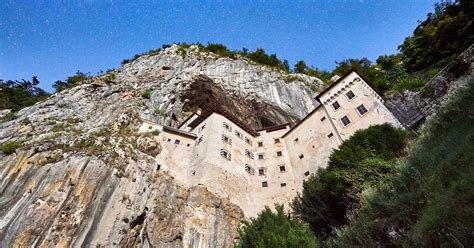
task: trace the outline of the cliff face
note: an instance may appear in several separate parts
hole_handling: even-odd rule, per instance
[[[472,45],[456,58],[454,62],[447,66],[428,82],[424,87],[417,91],[406,90],[406,91],[396,94],[387,98],[385,104],[393,114],[397,117],[399,121],[403,123],[405,127],[416,129],[423,121],[427,117],[434,115],[449,95],[450,92],[457,88],[462,81],[463,77],[472,77],[474,70],[474,45]]]
[[[295,121],[307,114],[313,107],[312,92],[309,87],[319,89],[323,87],[320,80],[302,75],[290,75],[241,59],[218,58],[214,55],[200,52],[196,47],[184,50],[174,46],[154,56],[144,56],[114,71],[107,76],[90,79],[78,86],[54,95],[45,101],[21,110],[14,121],[0,123],[0,143],[19,141],[22,145],[12,154],[0,154],[0,247],[19,246],[140,246],[177,247],[200,246],[231,247],[237,235],[236,229],[243,217],[241,209],[227,200],[218,198],[207,190],[205,185],[189,188],[181,185],[170,176],[159,171],[153,158],[162,151],[157,137],[150,135],[139,135],[137,131],[142,119],[175,125],[193,111],[216,103],[250,123],[254,128]],[[150,97],[141,95],[146,91],[150,91]]]

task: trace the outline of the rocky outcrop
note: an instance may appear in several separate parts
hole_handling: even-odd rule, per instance
[[[385,102],[386,105],[389,109],[399,120],[406,128],[416,129],[426,117],[433,115],[447,98],[450,92],[457,88],[459,84],[463,81],[463,77],[469,76],[474,73],[474,45],[471,45],[468,49],[456,58],[455,61],[446,67],[441,71],[422,88],[418,91],[413,91],[407,90],[401,93],[396,94],[387,98]]]
[[[210,193],[204,184],[190,188],[179,184],[175,179],[160,170],[154,159],[162,150],[157,134],[139,134],[138,129],[143,119],[174,125],[193,111],[214,103],[248,120],[254,128],[298,120],[312,109],[312,88],[322,87],[321,80],[303,75],[288,74],[242,59],[219,58],[215,55],[201,52],[193,46],[184,54],[176,45],[153,56],[144,56],[104,76],[92,78],[73,88],[56,94],[43,101],[16,113],[16,119],[0,123],[0,145],[15,141],[21,144],[14,154],[0,154],[0,247],[100,246],[187,247],[231,247],[238,236],[236,230],[244,215],[239,207]]]
[[[224,57],[218,57],[214,54],[201,52],[197,46],[193,46],[184,52],[176,45],[154,56],[146,55],[124,66],[116,71],[116,79],[133,82],[134,86],[143,90],[147,88],[152,90],[151,109],[165,110],[176,117],[176,121],[185,118],[182,112],[204,108],[209,104],[217,104],[238,116],[244,116],[250,125],[257,129],[273,125],[297,121],[306,115],[315,105],[313,88],[318,91],[324,87],[323,82],[316,78],[301,74],[287,74],[273,68],[253,63],[244,58],[233,59]],[[156,118],[151,111],[143,117],[152,119]]]

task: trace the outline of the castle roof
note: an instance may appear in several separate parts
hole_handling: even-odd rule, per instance
[[[200,115],[196,118],[187,126],[192,128],[193,129],[201,123],[206,119],[213,113],[218,113],[222,115],[231,121],[238,126],[251,135],[255,137],[259,136],[260,134],[252,128],[250,126],[239,119],[232,114],[225,110],[221,107],[217,105],[212,105],[202,112],[204,113]]]
[[[320,97],[322,96],[335,86],[342,81],[349,75],[353,72],[355,73],[365,81],[369,87],[371,87],[376,93],[380,95],[381,93],[364,77],[362,73],[355,69],[352,69],[338,79],[333,83],[318,94],[315,98],[319,103],[320,101]]]

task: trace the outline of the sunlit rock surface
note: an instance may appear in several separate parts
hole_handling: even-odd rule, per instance
[[[54,95],[45,101],[19,111],[15,120],[0,123],[0,143],[16,140],[22,143],[13,155],[0,153],[0,247],[53,247],[137,246],[142,247],[231,247],[238,236],[236,229],[243,218],[242,209],[225,199],[220,199],[208,191],[205,185],[189,188],[181,185],[170,176],[160,171],[153,157],[161,152],[161,145],[156,136],[137,134],[142,120],[149,120],[168,125],[176,125],[193,111],[217,104],[245,120],[256,129],[277,124],[297,121],[314,108],[313,94],[324,86],[319,79],[302,75],[288,74],[241,59],[219,58],[215,55],[201,52],[192,47],[183,53],[176,45],[154,56],[144,56],[104,76],[90,79],[73,88]],[[143,92],[150,90],[150,97],[143,97]]]

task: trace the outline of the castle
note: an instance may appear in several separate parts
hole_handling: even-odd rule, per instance
[[[242,208],[246,216],[253,217],[266,206],[272,206],[276,203],[288,205],[302,188],[303,181],[319,169],[326,166],[331,152],[358,130],[377,124],[388,123],[401,128],[400,123],[384,105],[383,100],[377,93],[356,71],[352,70],[340,78],[314,98],[320,104],[292,128],[288,123],[259,130],[254,130],[237,117],[217,107],[199,114],[194,113],[176,128],[162,126],[152,122],[144,121],[139,132],[161,131],[159,138],[162,144],[162,152],[155,158],[158,170],[166,171],[186,186],[204,185],[212,192],[222,197],[226,197]]]

